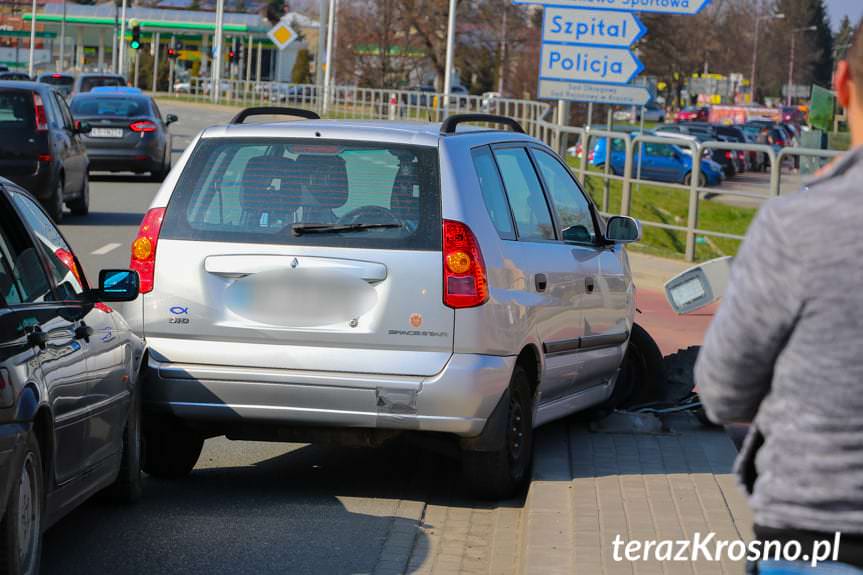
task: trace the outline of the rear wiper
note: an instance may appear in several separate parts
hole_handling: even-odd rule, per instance
[[[336,233],[346,231],[351,231],[375,229],[389,229],[402,228],[404,224],[396,223],[366,223],[344,224],[306,224],[298,223],[291,226],[292,233],[296,236],[313,233]]]

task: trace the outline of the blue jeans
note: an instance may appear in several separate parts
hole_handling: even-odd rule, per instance
[[[813,567],[807,562],[769,561],[761,561],[758,566],[758,575],[863,575],[863,571],[857,568],[846,564],[830,562],[820,563],[817,567]]]

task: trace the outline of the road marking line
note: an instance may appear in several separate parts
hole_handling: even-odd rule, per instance
[[[93,251],[91,255],[105,255],[116,249],[123,244],[117,243],[109,243]]]

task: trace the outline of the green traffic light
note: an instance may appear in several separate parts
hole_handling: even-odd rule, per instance
[[[138,41],[133,40],[130,44],[130,46],[131,48],[136,50],[140,48],[140,42]]]

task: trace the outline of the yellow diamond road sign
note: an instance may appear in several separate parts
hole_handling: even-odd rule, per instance
[[[289,45],[296,39],[297,35],[291,27],[285,21],[280,21],[268,32],[268,36],[272,41],[280,50],[285,48]]]

